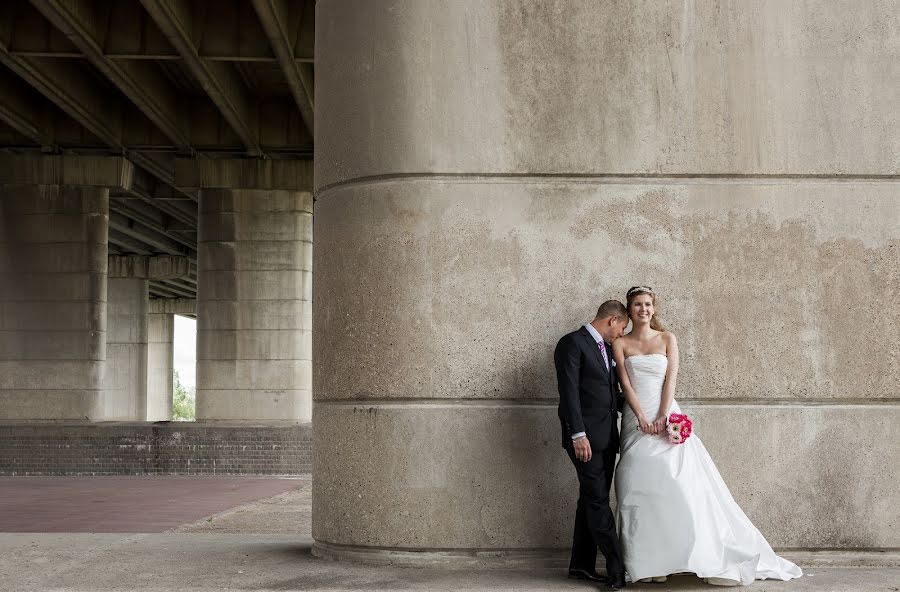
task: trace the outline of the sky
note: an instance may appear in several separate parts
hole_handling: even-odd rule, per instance
[[[196,384],[195,366],[196,350],[196,320],[175,314],[174,319],[174,369],[179,375],[181,383],[187,388],[195,388]]]

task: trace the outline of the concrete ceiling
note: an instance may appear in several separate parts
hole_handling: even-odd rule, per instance
[[[134,186],[128,193],[110,194],[110,253],[186,255],[196,263],[197,191],[175,185],[175,158],[179,156],[311,159],[313,154],[314,0],[5,0],[0,3],[0,152],[38,151],[55,154],[123,154],[137,166]],[[196,271],[188,279],[151,282],[151,296],[165,298],[196,296]]]

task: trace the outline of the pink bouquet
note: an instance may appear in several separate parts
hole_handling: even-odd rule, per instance
[[[667,430],[669,442],[673,444],[682,444],[692,434],[692,422],[686,414],[671,413],[668,419]]]

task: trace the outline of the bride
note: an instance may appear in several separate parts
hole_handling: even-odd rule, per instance
[[[615,473],[620,538],[626,569],[632,581],[664,581],[667,575],[684,572],[694,573],[712,585],[746,585],[757,579],[789,580],[803,575],[799,567],[777,555],[734,500],[696,432],[681,444],[670,444],[665,435],[668,414],[681,411],[674,397],[679,360],[676,337],[664,328],[655,315],[656,296],[650,287],[632,287],[627,293],[627,311],[633,326],[629,334],[613,342],[612,348],[627,405],[622,415],[620,460]]]

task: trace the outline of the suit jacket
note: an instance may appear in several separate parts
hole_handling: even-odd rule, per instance
[[[593,450],[603,450],[619,444],[619,436],[617,424],[618,412],[623,404],[613,362],[611,348],[607,347],[610,366],[608,371],[597,343],[585,327],[561,337],[555,349],[554,356],[560,400],[558,410],[562,435],[562,447],[568,447],[573,434],[585,431]]]

